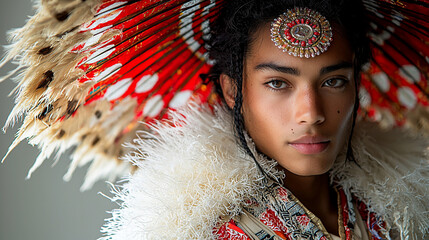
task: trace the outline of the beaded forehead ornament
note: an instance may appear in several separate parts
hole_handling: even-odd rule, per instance
[[[277,47],[291,55],[299,57],[314,57],[326,51],[332,40],[332,29],[327,19],[316,11],[306,8],[295,7],[282,14],[271,23],[271,38]]]

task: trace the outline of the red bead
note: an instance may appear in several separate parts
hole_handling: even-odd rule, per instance
[[[308,41],[308,45],[309,43],[310,45],[314,43],[313,42],[310,38]]]
[[[290,28],[293,26],[292,23],[287,23],[287,26]]]
[[[311,23],[310,22],[310,20],[308,19],[304,22],[307,24]]]
[[[304,19],[301,19],[301,24],[304,24]]]
[[[291,40],[292,36],[291,38],[291,35],[286,35],[286,39]]]
[[[301,41],[301,46],[304,47],[306,46],[306,43],[303,41]]]
[[[291,36],[291,41],[295,43],[296,39],[292,37]]]
[[[298,19],[295,21],[297,25],[298,23],[299,25],[300,21]]]
[[[314,42],[317,40],[316,36],[315,38],[314,36],[311,40]]]
[[[314,32],[314,33],[315,36],[319,36],[321,34],[318,32]]]

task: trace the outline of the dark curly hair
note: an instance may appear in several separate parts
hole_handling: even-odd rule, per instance
[[[363,5],[360,1],[352,0],[279,0],[273,1],[257,0],[226,0],[219,16],[212,26],[211,37],[208,44],[210,57],[215,63],[209,75],[211,80],[215,82],[216,89],[219,95],[223,97],[219,81],[220,74],[225,74],[234,80],[236,92],[234,109],[231,109],[234,121],[235,133],[240,144],[249,155],[255,158],[247,145],[244,134],[244,120],[241,113],[242,103],[243,65],[244,59],[254,36],[252,35],[264,24],[270,22],[288,9],[295,7],[307,7],[317,11],[327,18],[331,23],[335,23],[342,27],[347,37],[355,57],[353,62],[356,94],[352,127],[352,133],[354,128],[357,111],[359,104],[357,91],[360,80],[360,72],[363,64],[369,61],[370,56],[369,41],[366,35],[368,23],[367,23]],[[352,134],[350,134],[347,152],[347,159],[355,161],[351,147],[351,138]]]

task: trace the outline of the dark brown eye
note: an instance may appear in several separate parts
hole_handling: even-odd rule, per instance
[[[346,84],[347,80],[339,78],[334,78],[330,79],[326,81],[325,80],[324,86],[325,86],[333,88],[340,88],[344,86]]]
[[[287,84],[286,82],[278,80],[273,80],[269,82],[268,81],[267,85],[272,88],[277,90],[280,89],[286,88]]]

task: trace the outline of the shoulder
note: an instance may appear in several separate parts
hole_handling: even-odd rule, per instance
[[[177,113],[172,121],[172,126],[156,125],[152,134],[146,134],[138,138],[131,147],[135,149],[135,154],[127,158],[139,168],[121,190],[116,191],[116,198],[121,204],[121,209],[113,211],[113,216],[103,229],[107,236],[106,239],[169,239],[179,235],[184,239],[210,239],[214,237],[213,230],[220,219],[229,219],[240,212],[243,199],[253,194],[260,178],[258,172],[253,163],[238,147],[235,141],[228,113],[221,109],[217,109],[217,114],[213,115],[207,108],[203,111],[194,106],[184,111]]]
[[[383,216],[390,227],[397,230],[404,236],[408,235],[413,239],[421,239],[423,235],[428,233],[429,217],[426,213],[429,211],[429,175],[428,140],[422,136],[414,135],[400,129],[382,130],[378,125],[369,123],[358,123],[352,141],[353,150],[357,163],[345,162],[345,155],[339,156],[331,174],[333,178],[338,179],[340,184],[346,189],[350,189],[353,194],[369,206],[369,210]]]

